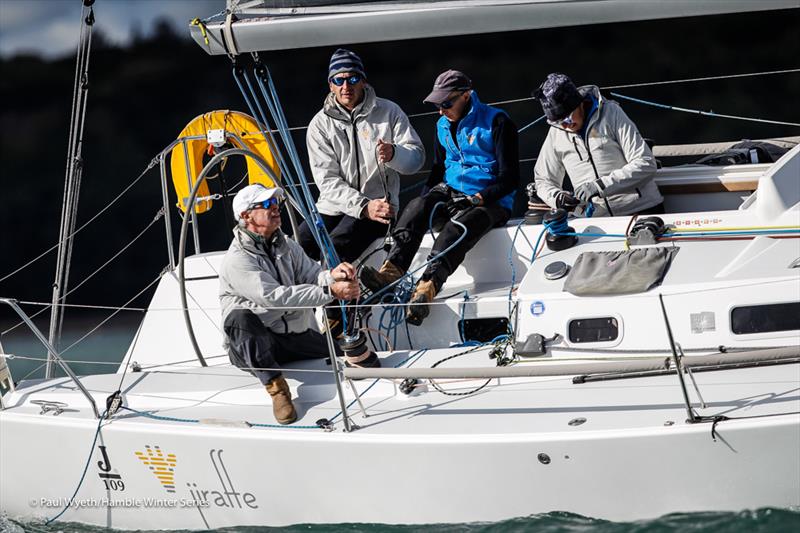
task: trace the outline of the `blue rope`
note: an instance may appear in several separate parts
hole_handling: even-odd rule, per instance
[[[622,95],[618,93],[611,92],[610,94],[615,97],[663,109],[672,110],[712,117],[733,119],[754,122],[774,124],[800,127],[800,123],[795,123],[762,119],[722,114],[716,113],[712,111],[703,111],[667,105]]]
[[[44,525],[48,525],[56,520],[64,514],[69,509],[83,482],[89,466],[100,431],[102,423],[105,418],[107,410],[102,413],[99,419],[94,437],[87,460],[79,481],[72,495],[69,499],[66,506],[55,516],[46,521]]]
[[[538,249],[542,238],[548,231],[547,227],[543,228],[538,237],[534,246],[529,265],[532,265],[536,257],[536,252]]]
[[[543,115],[526,125],[519,129],[518,128],[518,133],[521,133],[530,127],[538,123],[547,117],[545,116],[547,115]]]

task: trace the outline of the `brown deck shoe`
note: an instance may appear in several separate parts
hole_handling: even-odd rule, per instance
[[[366,266],[361,269],[360,278],[361,283],[372,292],[376,292],[401,278],[405,274],[399,268],[389,261],[385,261],[377,272],[373,267]]]
[[[291,389],[283,376],[278,376],[267,383],[265,387],[272,400],[273,406],[273,413],[278,423],[284,425],[291,424],[297,420],[297,415],[291,399]]]
[[[406,321],[410,324],[416,326],[420,326],[425,318],[430,314],[430,308],[428,304],[432,302],[437,292],[433,280],[420,280],[417,285],[414,293],[409,303],[412,304],[408,308],[406,315]]]

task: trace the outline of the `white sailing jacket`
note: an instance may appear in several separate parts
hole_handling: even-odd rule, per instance
[[[362,218],[363,210],[369,200],[382,198],[386,195],[395,209],[399,209],[400,174],[412,174],[421,169],[425,159],[424,148],[416,132],[411,125],[408,118],[398,105],[388,100],[376,97],[373,88],[367,84],[363,101],[350,113],[336,102],[334,94],[329,92],[322,110],[316,114],[310,123],[307,132],[307,145],[312,175],[321,192],[316,206],[320,212],[327,215],[345,214],[355,218]],[[394,144],[394,156],[385,166],[385,180],[376,158],[376,146],[379,139]]]
[[[603,99],[597,86],[584,86],[579,89],[583,95],[591,94],[598,100],[598,106],[589,121],[585,141],[580,135],[557,127],[551,127],[541,149],[535,166],[534,177],[537,194],[551,207],[556,207],[555,196],[562,188],[565,173],[569,175],[574,188],[582,183],[599,178],[605,187],[604,191],[614,215],[628,215],[659,204],[663,199],[654,180],[656,168],[655,158],[634,124],[615,101]],[[602,198],[594,198],[595,216],[609,216]]]
[[[308,257],[297,242],[287,238],[279,229],[271,244],[257,243],[253,237],[238,226],[234,230],[234,238],[222,262],[219,274],[219,292],[223,324],[228,314],[235,309],[248,309],[258,316],[264,325],[276,334],[299,333],[316,327],[313,307],[330,303],[333,299],[325,289],[331,279],[328,271],[323,271],[320,265]],[[309,307],[305,309],[290,309],[293,307]]]

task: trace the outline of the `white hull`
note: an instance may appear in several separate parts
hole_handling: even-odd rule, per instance
[[[121,412],[103,427],[75,503],[60,519],[123,529],[194,529],[249,525],[358,522],[411,524],[492,521],[553,511],[564,511],[613,520],[634,520],[678,512],[800,506],[800,429],[799,364],[695,374],[708,408],[697,410],[702,415],[724,414],[732,419],[717,423],[713,440],[711,423],[688,424],[675,375],[575,385],[567,378],[496,380],[481,394],[453,399],[434,393],[387,397],[393,385],[380,382],[362,397],[370,417],[354,415],[359,431],[342,433],[340,417],[335,430],[241,427],[154,420]],[[12,517],[36,521],[56,516],[79,481],[97,425],[79,394],[33,383],[10,398],[26,404],[0,413],[3,441],[0,457],[2,509]],[[266,395],[253,378],[218,369],[180,378],[163,374],[130,375],[125,403],[141,410],[152,409],[165,416],[270,422]],[[332,385],[306,382],[299,425],[313,424],[315,419],[339,412]],[[174,455],[174,492],[170,492],[136,454],[147,448]],[[30,398],[70,399],[70,410],[56,416],[40,416]],[[96,376],[83,380],[99,400],[115,387],[117,376]],[[104,446],[113,474],[118,474],[125,490],[109,491],[100,476],[106,463],[99,446]],[[176,389],[171,395],[184,401],[160,399],[159,388],[171,383]],[[216,396],[197,392],[217,384],[223,392]],[[581,426],[568,425],[575,418],[587,419]],[[356,384],[363,393],[371,381]]]

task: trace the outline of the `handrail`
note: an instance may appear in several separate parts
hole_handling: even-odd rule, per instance
[[[90,403],[96,419],[100,419],[100,414],[93,398],[88,391],[50,343],[23,310],[17,305],[17,300],[8,298],[0,298],[0,303],[4,303],[10,306],[27,325],[43,345],[47,348],[50,355],[61,367],[64,371],[76,384]]]

